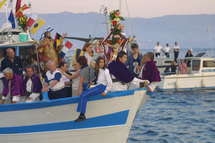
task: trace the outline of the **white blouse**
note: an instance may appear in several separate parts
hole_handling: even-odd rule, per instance
[[[106,68],[104,69],[100,69],[97,81],[97,84],[102,84],[106,86],[106,88],[104,92],[106,93],[111,90],[113,82],[112,84],[112,80],[108,69]]]

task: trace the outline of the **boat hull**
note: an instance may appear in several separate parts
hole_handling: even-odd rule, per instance
[[[68,143],[72,142],[81,143],[85,142],[90,143],[104,142],[105,143],[122,143],[126,142],[133,121],[138,110],[145,104],[149,97],[146,93],[146,89],[139,89],[135,90],[132,90],[108,93],[106,98],[98,95],[90,97],[87,106],[87,112],[86,114],[87,120],[77,123],[73,122],[79,115],[76,111],[79,97],[75,97],[62,99],[30,103],[7,105],[2,105],[0,109],[1,114],[0,131],[0,142],[9,143],[14,143],[12,142],[21,143],[33,142],[48,143],[63,142]]]
[[[195,89],[214,89],[215,87],[215,82],[214,84],[215,78],[215,74],[213,73],[206,73],[208,74],[200,73],[201,74],[196,73],[198,74],[180,74],[167,76],[163,76],[160,83],[158,83],[158,89],[162,91],[169,90],[178,90]]]

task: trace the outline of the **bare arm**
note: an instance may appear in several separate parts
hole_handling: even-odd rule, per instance
[[[74,79],[78,77],[80,73],[80,71],[76,71],[73,75],[70,75],[64,72],[62,69],[58,68],[59,71],[65,76],[70,79]]]

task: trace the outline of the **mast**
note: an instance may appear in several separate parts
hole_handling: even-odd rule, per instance
[[[111,31],[111,28],[109,20],[107,11],[107,7],[104,7],[104,12],[106,21],[107,29],[107,33],[108,35]]]
[[[119,11],[121,14],[121,0],[119,0]]]

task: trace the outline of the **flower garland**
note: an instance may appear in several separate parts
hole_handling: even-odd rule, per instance
[[[124,18],[120,16],[120,14],[119,10],[113,10],[115,11],[111,11],[109,17],[111,21],[110,23],[112,23],[112,26],[111,31],[113,32],[112,41],[112,45],[120,44],[121,42],[121,38],[119,34],[122,32],[123,32],[125,26],[122,24],[120,24],[120,20],[124,20]]]
[[[18,24],[23,30],[25,33],[27,30],[27,26],[26,25],[28,18],[26,15],[22,15],[24,16],[19,16],[17,19]]]

